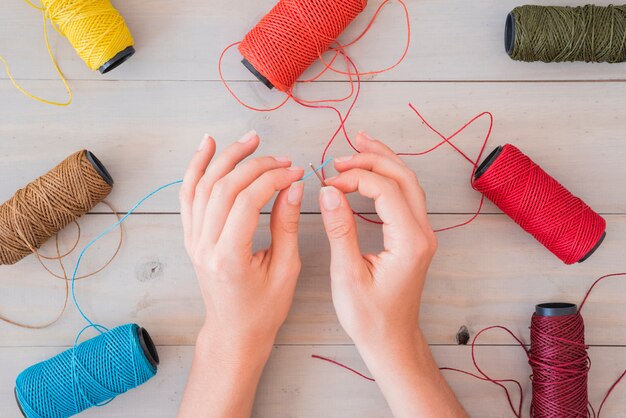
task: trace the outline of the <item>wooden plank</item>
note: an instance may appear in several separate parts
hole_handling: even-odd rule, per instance
[[[77,98],[70,111],[36,104],[23,97],[6,81],[0,83],[0,94],[7,98],[0,103],[0,138],[3,138],[0,201],[7,199],[18,189],[79,148],[86,147],[95,152],[110,170],[117,183],[110,200],[117,209],[126,210],[152,188],[180,177],[202,134],[208,131],[218,139],[220,149],[251,128],[256,128],[264,139],[259,154],[288,155],[299,165],[319,161],[322,149],[338,125],[335,116],[327,111],[304,109],[294,103],[275,113],[263,114],[247,111],[229,97],[219,82],[74,82]],[[622,189],[622,179],[626,177],[625,153],[623,133],[626,129],[625,106],[626,84],[588,83],[471,83],[371,83],[363,87],[361,99],[348,123],[350,133],[363,129],[385,140],[397,151],[422,151],[437,143],[438,137],[422,125],[406,104],[412,100],[436,128],[449,135],[482,110],[493,110],[496,120],[490,147],[507,142],[517,145],[574,193],[582,197],[597,211],[607,213],[626,213],[626,194],[614,192]],[[429,155],[405,159],[417,173],[428,195],[429,211],[437,213],[473,213],[479,198],[467,184],[471,166],[448,146]],[[456,143],[470,155],[476,155],[487,130],[487,120],[480,120],[459,137]],[[178,206],[177,191],[173,190],[146,203],[144,210],[154,212],[177,212]],[[317,184],[311,183],[306,192],[304,212],[318,212]],[[241,86],[245,99],[272,101],[258,86]],[[329,156],[339,156],[351,152],[344,139],[339,137],[330,149]],[[337,94],[337,83],[317,84],[317,96]],[[34,83],[45,93],[56,91],[58,86],[48,80]],[[357,210],[372,210],[371,202],[359,201],[354,203]],[[486,205],[486,212],[496,211],[491,205]]]
[[[217,59],[224,46],[241,39],[274,4],[277,0],[244,1],[218,0],[214,1],[188,0],[173,2],[140,0],[131,2],[113,1],[126,20],[135,38],[137,53],[128,63],[104,76],[90,71],[73,50],[68,41],[50,30],[53,51],[67,77],[71,79],[136,80],[218,80]],[[505,18],[510,11],[521,3],[514,0],[493,1],[481,0],[470,2],[459,0],[447,1],[444,8],[438,0],[408,0],[412,27],[412,44],[406,62],[389,73],[367,78],[381,80],[592,80],[624,79],[624,65],[573,63],[551,64],[514,62],[506,55],[503,43]],[[11,40],[2,44],[0,53],[6,56],[16,77],[23,79],[57,79],[44,45],[40,14],[20,1],[4,2],[0,8],[0,39]],[[386,7],[373,29],[350,53],[361,70],[381,68],[392,63],[400,56],[406,34],[402,11],[397,3]],[[235,51],[225,60],[224,75],[231,80],[254,79],[240,63],[239,53]],[[364,28],[380,1],[371,1],[366,10],[348,30],[342,39],[351,40]],[[585,5],[587,0],[553,0],[550,5]],[[322,68],[319,63],[310,71],[317,71]],[[330,74],[328,79],[340,79]],[[7,78],[3,70],[0,77]]]
[[[467,325],[472,336],[484,327],[496,324],[505,325],[528,342],[528,327],[535,304],[553,301],[580,302],[586,290],[595,278],[603,274],[624,270],[621,240],[626,234],[626,215],[608,215],[607,239],[595,255],[582,264],[567,267],[503,215],[485,215],[467,227],[439,234],[440,247],[431,269],[423,298],[422,327],[429,341],[434,344],[454,344],[456,334],[461,325]],[[117,260],[99,276],[76,283],[77,295],[83,309],[93,320],[108,326],[134,321],[148,328],[159,343],[169,345],[192,344],[204,317],[204,309],[193,271],[183,248],[180,223],[178,215],[135,215],[126,224],[127,237]],[[278,337],[279,344],[342,344],[351,342],[339,324],[332,304],[328,272],[329,251],[319,215],[303,215],[300,234],[300,249],[303,265],[292,310]],[[62,304],[64,284],[47,275],[32,256],[13,266],[3,266],[0,272],[0,314],[36,323],[52,317]],[[593,345],[626,345],[626,314],[623,302],[626,297],[626,278],[614,278],[599,286],[584,311],[587,324],[587,342]],[[44,330],[26,330],[0,322],[0,346],[66,345],[84,324],[72,305],[60,322]],[[114,236],[109,236],[86,253],[81,272],[92,271],[102,263],[116,242]],[[379,226],[358,222],[363,251],[369,252],[381,250]],[[112,222],[112,215],[90,215],[80,222],[84,232],[82,244]],[[432,223],[438,227],[454,224],[466,218],[458,215],[432,215]],[[482,344],[511,344],[512,340],[502,333],[493,332],[483,336]],[[262,216],[256,247],[269,243],[268,216]],[[64,243],[72,242],[74,230],[68,229],[64,234]],[[44,249],[48,255],[53,248],[48,244]],[[66,266],[74,267],[70,259]]]
[[[311,353],[327,356],[366,372],[366,368],[354,346],[276,346],[260,382],[253,417],[335,417],[358,416],[366,418],[391,417],[390,411],[376,384],[362,379],[336,366],[311,358]],[[141,387],[121,396],[106,407],[91,409],[83,414],[87,417],[149,417],[174,416],[181,399],[193,355],[193,348],[188,346],[162,346],[158,348],[161,361],[157,375]],[[512,416],[502,391],[493,385],[453,372],[445,372],[446,378],[470,415],[491,418]],[[0,356],[5,364],[0,369],[0,414],[8,417],[19,416],[13,396],[14,379],[20,371],[32,364],[47,359],[61,350],[55,347],[21,347],[17,348],[0,348]],[[514,347],[499,347],[486,346],[477,348],[477,359],[495,377],[518,379],[523,385],[526,396],[524,413],[527,414],[530,398],[529,367],[520,348]],[[589,350],[592,361],[589,384],[589,397],[596,410],[607,389],[625,366],[624,359],[625,347],[596,347]],[[438,347],[432,349],[439,365],[473,370],[469,347]],[[626,398],[626,390],[620,385],[603,408],[605,416],[621,416]],[[511,387],[516,400],[519,394]]]

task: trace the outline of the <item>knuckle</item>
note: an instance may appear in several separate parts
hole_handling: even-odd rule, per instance
[[[298,229],[299,225],[297,216],[288,216],[280,222],[280,228],[281,228],[283,232],[290,234],[294,234],[298,232]]]
[[[222,178],[215,182],[215,183],[211,194],[217,198],[220,199],[227,197],[231,192],[232,186],[229,180],[225,178]]]
[[[239,194],[235,200],[235,204],[239,207],[246,209],[254,207],[254,200],[250,191],[246,189],[240,193]]]
[[[206,263],[206,266],[209,272],[214,273],[218,273],[223,272],[226,266],[226,264],[223,258],[218,256],[211,256],[213,257],[209,257]]]
[[[328,225],[327,230],[328,236],[332,239],[342,239],[349,236],[352,232],[352,226],[344,222],[333,222]]]
[[[198,183],[195,190],[196,194],[196,195],[205,196],[210,192],[211,187],[210,183],[207,179],[203,177]]]
[[[196,250],[195,250],[191,256],[193,264],[197,267],[199,267],[203,266],[206,260],[206,254],[203,252]]]
[[[418,186],[419,184],[419,179],[416,172],[405,166],[403,169],[405,175],[410,181],[416,183]]]

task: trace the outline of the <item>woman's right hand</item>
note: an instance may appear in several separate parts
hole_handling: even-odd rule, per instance
[[[390,405],[395,417],[435,416],[440,417],[466,417],[466,413],[443,378],[419,329],[420,301],[427,271],[437,247],[437,241],[427,217],[424,193],[415,175],[389,147],[360,132],[355,139],[361,153],[348,157],[335,159],[335,166],[340,175],[326,180],[327,186],[320,191],[320,206],[331,249],[331,264],[330,269],[333,301],[339,320],[356,345]],[[363,255],[359,247],[356,225],[353,212],[344,194],[356,192],[375,201],[375,209],[383,224],[384,250],[380,253]]]
[[[382,143],[359,132],[356,139],[361,154],[335,159],[335,166],[340,175],[326,180],[328,187],[323,188],[320,194],[320,202],[325,226],[331,248],[331,260],[332,296],[339,319],[346,331],[356,343],[372,346],[393,341],[404,342],[413,339],[418,326],[420,301],[427,270],[437,247],[437,241],[427,217],[424,193],[415,175],[392,150]],[[356,225],[353,213],[344,193],[356,192],[375,200],[376,211],[383,222],[384,251],[375,255],[362,255],[359,247]]]

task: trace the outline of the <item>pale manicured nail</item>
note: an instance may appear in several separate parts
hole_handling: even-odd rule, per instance
[[[274,157],[276,161],[281,162],[289,162],[291,161],[289,157],[283,156],[279,157]]]
[[[366,132],[362,131],[360,131],[359,134],[363,136],[365,138],[369,140],[374,141],[375,139],[367,134]]]
[[[198,150],[199,151],[205,148],[207,144],[210,137],[210,135],[209,134],[205,134],[199,145]]]
[[[348,155],[350,156],[344,156],[336,158],[335,159],[336,162],[340,162],[340,163],[349,161],[350,160],[353,158],[353,155]]]
[[[331,211],[336,209],[340,206],[341,202],[339,191],[335,188],[331,186],[321,188],[321,196],[322,204],[325,210]]]
[[[291,171],[303,171],[303,168],[298,166],[293,166],[286,168]]]
[[[302,199],[304,186],[304,182],[299,181],[293,183],[290,187],[288,192],[287,199],[288,203],[295,206],[300,204]]]
[[[240,143],[246,143],[256,136],[257,136],[257,132],[254,130],[252,130],[247,133],[240,139],[237,141]]]

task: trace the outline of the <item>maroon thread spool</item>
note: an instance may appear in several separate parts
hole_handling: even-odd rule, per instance
[[[475,190],[479,191],[526,231],[566,264],[586,261],[599,247],[606,236],[606,221],[581,199],[575,196],[528,157],[513,145],[507,144],[494,149],[477,168],[474,175],[473,186]]]
[[[584,322],[575,304],[567,303],[546,303],[536,305],[530,326],[531,344],[528,354],[529,364],[532,369],[532,387],[533,393],[530,413],[533,418],[563,418],[591,416],[588,410],[588,394],[587,383],[590,364],[584,337]]]

